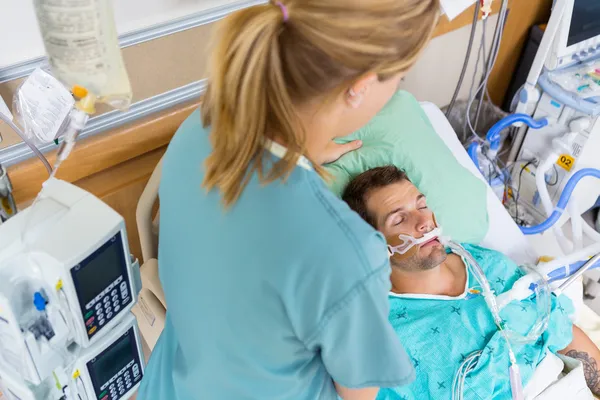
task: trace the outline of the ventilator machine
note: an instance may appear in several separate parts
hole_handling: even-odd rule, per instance
[[[484,139],[476,138],[468,145],[468,153],[472,161],[488,182],[504,182],[497,194],[525,235],[529,235],[539,254],[551,255],[517,281],[509,291],[486,299],[491,310],[500,310],[512,301],[526,299],[536,294],[538,303],[548,296],[549,292],[559,295],[586,273],[586,294],[593,296],[600,294],[600,236],[587,212],[600,204],[600,124],[597,119],[600,114],[600,3],[596,0],[555,0],[551,17],[526,82],[513,101],[514,113],[496,123],[488,132]],[[501,157],[503,140],[508,128],[515,129],[507,165]],[[510,375],[514,399],[520,398],[518,366],[514,363]],[[538,327],[542,328],[547,322],[549,308],[538,305],[540,317]],[[457,382],[463,382],[465,373],[457,375]]]
[[[526,82],[518,95],[516,112],[548,123],[533,128],[521,127],[514,140],[509,160],[518,162],[512,176],[513,181],[522,180],[519,192],[519,206],[523,213],[522,219],[529,224],[541,223],[548,217],[557,203],[570,177],[578,171],[587,168],[600,168],[600,160],[596,154],[600,147],[600,126],[597,122],[600,111],[600,3],[592,0],[561,0],[555,2],[550,20],[535,60]],[[579,184],[567,209],[569,215],[575,219],[595,205],[600,195],[600,182],[595,179],[586,179]],[[581,245],[581,229],[575,227],[569,244],[564,238],[564,234],[555,232],[559,244],[564,251]],[[586,228],[586,234],[591,234],[596,241],[600,236]],[[532,162],[521,172],[521,164]]]
[[[599,252],[600,236],[588,211],[599,205],[600,191],[600,124],[597,119],[600,114],[600,2],[593,0],[556,0],[542,41],[526,82],[513,101],[515,112],[493,126],[483,140],[475,140],[469,145],[468,154],[487,180],[500,179],[508,183],[498,195],[502,198],[509,212],[527,235],[534,235],[533,239],[541,253],[556,257],[566,257],[569,261],[560,266],[562,273],[574,273],[578,276],[596,264],[587,261]],[[500,154],[503,135],[509,127],[516,129],[507,162],[513,168],[501,168]],[[600,293],[600,284],[590,282],[594,292]],[[600,272],[589,272],[598,275],[591,281],[598,281]],[[552,272],[547,267],[544,272]]]

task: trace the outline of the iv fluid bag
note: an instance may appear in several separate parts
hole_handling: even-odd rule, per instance
[[[53,74],[70,89],[77,85],[83,87],[96,96],[99,101],[121,110],[127,109],[131,103],[132,91],[121,53],[114,21],[111,0],[33,0],[46,51]]]

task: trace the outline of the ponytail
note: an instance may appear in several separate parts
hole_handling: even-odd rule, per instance
[[[429,39],[439,12],[438,0],[374,0],[349,2],[345,0],[287,0],[285,5],[264,4],[243,9],[225,18],[218,26],[209,67],[209,84],[202,105],[203,124],[211,127],[212,152],[205,162],[206,172],[203,185],[207,190],[219,189],[225,208],[233,205],[240,196],[253,173],[257,172],[261,182],[266,183],[285,177],[293,170],[299,157],[305,153],[305,135],[296,111],[295,105],[332,91],[370,71],[386,74],[401,72],[414,63],[417,54]],[[286,155],[272,166],[268,172],[264,170],[264,148],[266,141],[275,137],[282,140],[288,150]],[[323,169],[313,162],[316,171],[322,175]]]

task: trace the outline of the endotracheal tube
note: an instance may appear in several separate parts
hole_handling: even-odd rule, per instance
[[[533,288],[536,298],[536,303],[538,310],[537,319],[534,325],[526,335],[510,330],[500,315],[501,308],[496,301],[496,297],[481,267],[471,254],[459,244],[446,240],[443,244],[451,249],[454,253],[463,257],[467,260],[468,268],[475,277],[482,289],[484,298],[499,331],[507,344],[510,362],[509,375],[513,400],[519,400],[523,398],[523,391],[519,367],[511,343],[521,344],[534,342],[546,330],[550,314],[550,293],[547,281],[540,275]],[[455,379],[455,389],[459,390],[453,393],[453,398],[462,398],[461,388],[464,383],[464,378],[474,365],[474,359],[479,357],[480,352],[468,357],[460,368]],[[535,274],[535,269],[529,269],[529,274]],[[468,360],[470,365],[466,364]]]

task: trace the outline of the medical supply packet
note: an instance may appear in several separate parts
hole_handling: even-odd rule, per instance
[[[34,71],[16,91],[13,101],[13,105],[18,121],[23,129],[23,134],[36,145],[48,143],[58,137],[75,103],[72,95],[56,78],[39,68]]]

